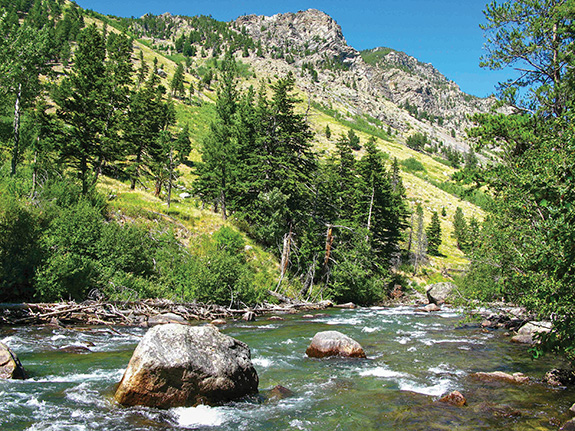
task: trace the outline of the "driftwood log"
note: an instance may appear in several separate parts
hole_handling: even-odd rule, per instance
[[[188,321],[241,318],[246,312],[253,312],[256,316],[268,313],[289,312],[295,310],[323,309],[332,305],[326,301],[318,303],[296,302],[291,300],[280,305],[264,303],[253,308],[237,309],[232,309],[213,304],[189,303],[181,303],[160,299],[149,299],[135,302],[115,302],[87,301],[80,303],[73,302],[41,303],[0,304],[0,325],[29,325],[55,323],[82,325],[106,325],[147,326],[149,317],[170,313],[177,315]]]

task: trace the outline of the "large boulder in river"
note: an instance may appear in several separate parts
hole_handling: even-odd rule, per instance
[[[440,282],[427,286],[427,298],[429,302],[438,305],[448,302],[450,297],[456,288],[454,284],[450,282]]]
[[[4,344],[0,342],[0,379],[25,379],[26,375],[25,371],[20,362],[17,356],[9,347]]]
[[[316,333],[305,353],[310,357],[319,358],[333,356],[366,358],[366,355],[363,349],[359,343],[351,338],[337,331],[326,331]]]
[[[552,326],[551,322],[542,321],[538,322],[532,321],[534,322],[529,322],[522,326],[518,331],[516,335],[511,338],[511,341],[516,343],[535,344],[537,333],[546,333],[550,332]]]
[[[240,398],[258,392],[258,376],[252,363],[248,346],[242,342],[223,334],[215,327],[211,325],[196,327],[178,324],[166,324],[153,327],[147,332],[136,348],[115,394],[115,399],[122,405],[140,405],[163,408],[204,404],[215,404]]]

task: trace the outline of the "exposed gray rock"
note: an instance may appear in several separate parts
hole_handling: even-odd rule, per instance
[[[572,419],[563,424],[559,431],[575,431],[575,419]]]
[[[359,343],[351,338],[337,331],[325,331],[316,333],[305,353],[310,357],[319,358],[333,356],[366,358],[366,355],[363,349]]]
[[[188,199],[192,197],[191,193],[183,192],[179,194],[179,197],[183,199]]]
[[[0,379],[24,379],[27,377],[24,369],[17,356],[9,347],[4,344],[0,342]]]
[[[449,282],[442,282],[427,286],[427,298],[429,302],[438,305],[440,305],[446,302],[449,302],[449,299],[456,287],[453,283]]]
[[[198,327],[176,324],[166,324],[151,328],[145,335],[135,350],[114,397],[121,405],[140,405],[164,408],[183,406],[193,406],[201,403],[212,404],[236,399],[258,392],[258,376],[252,363],[248,346],[240,341],[223,334],[215,327],[211,325]]]
[[[571,416],[575,416],[575,403],[570,407],[569,412],[569,413]]]
[[[520,328],[515,336],[511,338],[511,342],[530,344],[534,344],[536,341],[536,335],[539,333],[547,333],[551,331],[552,326],[551,322],[547,322],[543,321],[539,322],[532,321],[527,323]]]
[[[477,380],[484,382],[499,382],[516,384],[520,384],[529,383],[530,379],[522,373],[518,373],[510,374],[504,372],[498,371],[493,372],[478,372],[471,374],[471,377]]]
[[[437,305],[433,303],[432,303],[425,306],[420,309],[417,310],[419,310],[427,312],[432,312],[441,311],[441,308]]]

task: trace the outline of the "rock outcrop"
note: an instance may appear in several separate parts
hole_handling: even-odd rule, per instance
[[[135,350],[114,397],[120,404],[129,406],[138,405],[166,408],[181,406],[193,406],[199,404],[215,404],[240,398],[258,392],[258,377],[251,361],[249,348],[244,343],[221,333],[212,325],[198,327],[176,324],[167,324],[154,327],[147,332]]]
[[[320,358],[333,356],[362,358],[366,358],[366,355],[363,349],[359,343],[351,338],[337,331],[325,331],[316,333],[306,351],[307,356],[315,358]]]
[[[552,326],[551,322],[541,321],[543,322],[529,322],[524,325],[518,330],[517,335],[513,336],[511,339],[512,342],[528,344],[534,344],[536,341],[536,337],[538,333],[546,333],[550,332]]]
[[[427,297],[430,304],[440,305],[446,302],[449,302],[450,297],[453,293],[457,287],[453,283],[449,282],[442,282],[427,286]]]
[[[0,379],[25,379],[27,376],[25,371],[17,356],[9,347],[4,344],[0,342]]]

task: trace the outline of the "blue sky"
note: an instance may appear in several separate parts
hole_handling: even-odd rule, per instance
[[[183,15],[209,15],[221,21],[229,21],[245,14],[270,15],[313,8],[321,10],[333,17],[341,27],[348,44],[359,50],[383,46],[406,52],[421,61],[433,64],[439,71],[458,84],[464,92],[483,97],[494,93],[497,82],[505,80],[511,71],[492,71],[479,68],[479,59],[483,54],[484,36],[479,24],[484,22],[483,11],[488,0],[328,0],[285,0],[281,2],[258,0],[237,1],[231,0],[128,0],[122,1],[76,0],[80,6],[102,13],[120,16],[140,16],[146,13],[160,14],[166,12]]]

